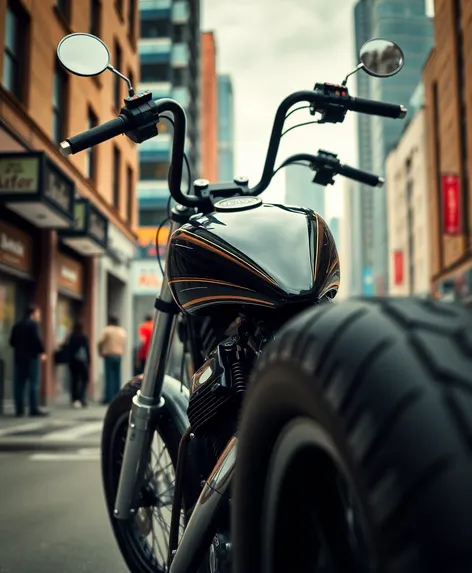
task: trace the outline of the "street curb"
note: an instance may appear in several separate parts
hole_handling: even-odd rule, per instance
[[[100,448],[100,442],[96,440],[52,441],[43,441],[17,438],[15,439],[6,439],[0,440],[0,452],[25,452],[48,451],[73,451],[78,449],[93,448]]]

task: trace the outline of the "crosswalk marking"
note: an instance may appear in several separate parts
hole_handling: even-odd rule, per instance
[[[79,461],[100,461],[100,452],[99,448],[84,448],[75,452],[49,453],[37,453],[28,457],[32,461],[40,462]]]
[[[103,424],[101,420],[100,422],[92,422],[86,423],[67,429],[63,429],[51,432],[45,435],[42,439],[45,441],[72,441],[88,435],[101,432]]]

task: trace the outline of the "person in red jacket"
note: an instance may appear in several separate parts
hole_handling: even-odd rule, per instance
[[[153,319],[151,315],[147,315],[144,322],[139,326],[139,334],[141,342],[141,345],[138,352],[138,358],[140,370],[141,374],[144,370],[145,364],[149,350],[150,343],[153,329]]]

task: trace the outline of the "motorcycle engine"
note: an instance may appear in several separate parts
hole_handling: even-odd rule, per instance
[[[200,369],[193,375],[191,384],[189,404],[187,412],[191,428],[196,437],[209,440],[213,447],[214,453],[218,457],[235,431],[241,400],[246,388],[247,377],[241,360],[236,337],[218,345]]]

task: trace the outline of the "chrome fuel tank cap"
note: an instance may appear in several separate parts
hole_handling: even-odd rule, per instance
[[[214,205],[215,211],[220,212],[238,211],[251,209],[256,207],[262,204],[262,200],[258,197],[234,197],[225,199],[219,201]]]

